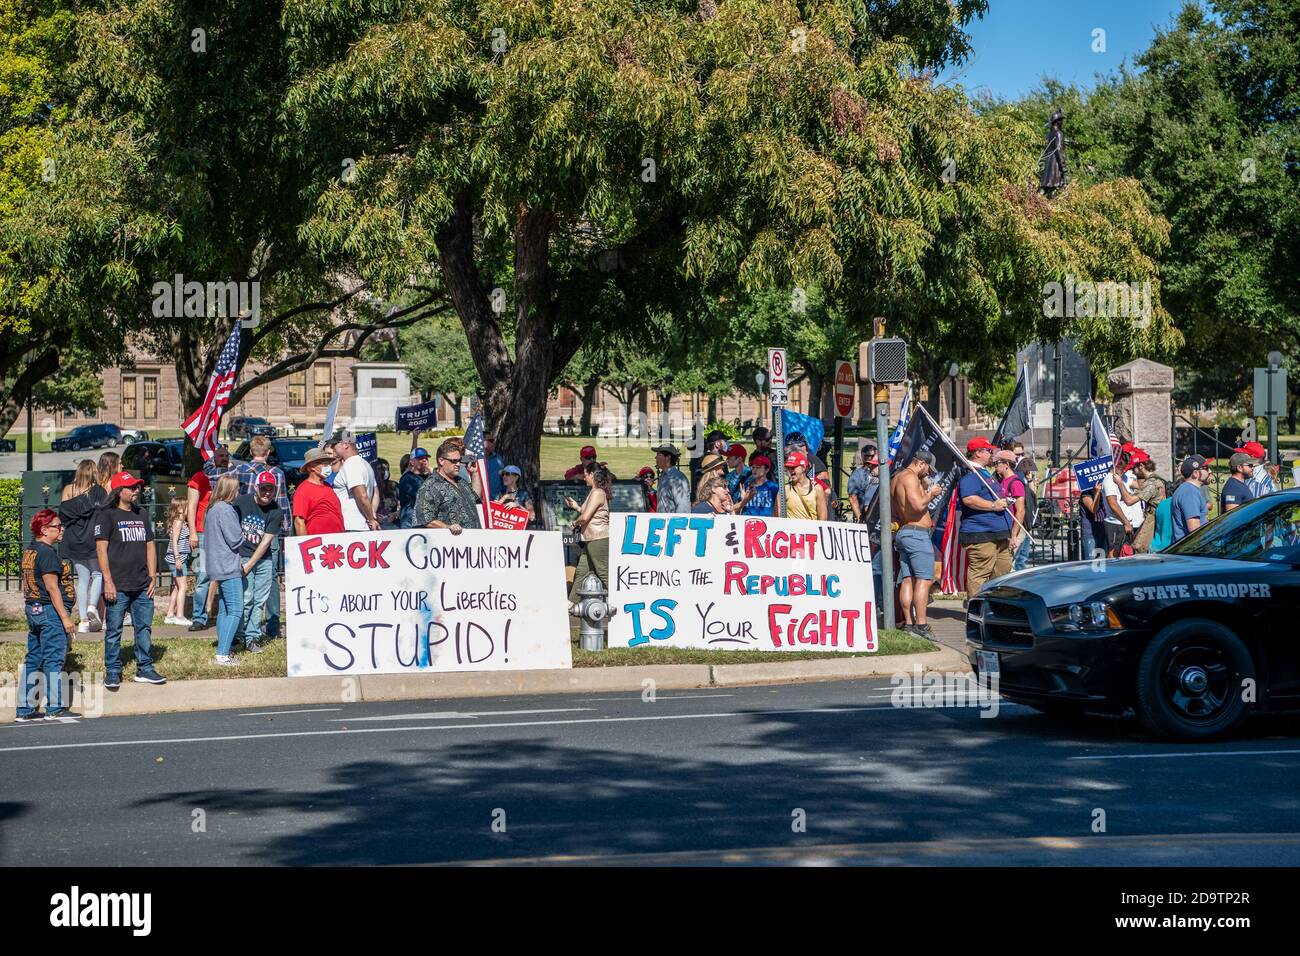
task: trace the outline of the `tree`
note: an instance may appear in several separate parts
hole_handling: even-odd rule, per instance
[[[407,364],[412,382],[426,400],[434,394],[440,395],[454,410],[456,427],[461,426],[461,399],[479,392],[481,386],[478,374],[473,362],[463,328],[455,317],[445,315],[429,319],[401,330],[399,334],[399,353]]]

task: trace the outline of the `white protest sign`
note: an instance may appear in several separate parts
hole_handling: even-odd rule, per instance
[[[874,652],[877,644],[870,546],[867,526],[846,523],[723,515],[660,515],[639,513],[611,515],[610,538],[611,603],[618,609],[609,624],[609,647],[664,646],[734,650]]]
[[[284,541],[289,676],[569,668],[571,659],[562,538],[560,532],[526,532],[508,535],[476,529],[453,535],[450,531],[424,529],[301,536]]]

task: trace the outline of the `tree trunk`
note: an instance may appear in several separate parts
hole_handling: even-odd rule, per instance
[[[711,394],[708,396],[707,413],[708,423],[711,425],[717,423],[718,419],[718,402],[717,397]]]
[[[5,435],[13,425],[26,403],[29,390],[41,380],[53,374],[59,368],[59,358],[56,348],[48,347],[32,362],[22,366],[22,370],[7,393],[0,389],[0,435]]]
[[[659,443],[672,443],[670,410],[673,393],[662,390],[657,391],[661,405],[660,436]]]
[[[582,390],[582,401],[583,407],[580,431],[581,435],[589,437],[592,433],[591,426],[597,392],[600,385],[595,379],[584,382]]]
[[[809,387],[808,397],[806,403],[806,414],[820,418],[821,414],[822,397],[825,384],[825,376],[819,371],[815,369],[809,369],[807,373],[807,379]]]

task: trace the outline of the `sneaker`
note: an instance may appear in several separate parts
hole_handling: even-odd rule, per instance
[[[68,709],[49,712],[46,716],[46,721],[73,722],[80,720],[83,715]]]
[[[238,666],[238,661],[232,657],[227,655],[216,655],[215,662],[218,666],[229,667]]]
[[[175,618],[170,615],[164,617],[164,624],[171,625],[176,623]]]
[[[98,632],[102,630],[103,624],[99,616],[96,608],[89,608],[87,612],[87,620],[89,624],[89,630],[92,632]]]
[[[46,715],[38,711],[34,711],[28,714],[16,716],[16,722],[26,724],[46,721]]]
[[[259,654],[263,652],[263,649],[258,642],[254,641],[248,643],[245,648],[246,653],[253,654]]]
[[[158,685],[164,684],[167,682],[166,678],[159,674],[154,669],[150,668],[146,670],[138,670],[134,678],[134,682],[146,683]]]
[[[188,628],[192,626],[192,620],[183,616],[177,616],[172,619],[171,623]]]
[[[207,622],[201,623],[192,621],[189,626],[189,631],[201,631],[206,629],[210,626]]]
[[[120,688],[121,678],[121,674],[106,674],[104,680],[104,690],[115,691]]]
[[[88,620],[81,620],[77,628],[77,633],[89,633],[90,627]]]
[[[933,641],[937,639],[928,624],[919,624],[911,626],[910,631],[915,635]]]

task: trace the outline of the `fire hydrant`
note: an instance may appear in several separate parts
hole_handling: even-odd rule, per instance
[[[614,611],[605,600],[607,592],[599,577],[593,573],[588,573],[580,584],[576,592],[579,599],[574,605],[571,613],[580,619],[580,645],[583,650],[600,651],[605,648],[605,628],[607,620]]]

